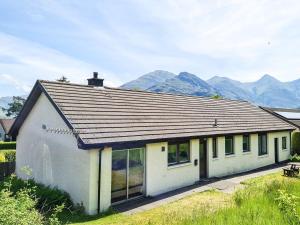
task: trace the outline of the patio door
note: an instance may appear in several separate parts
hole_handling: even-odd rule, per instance
[[[137,149],[132,149],[113,151],[112,154],[112,176],[111,193],[111,197],[112,203],[118,202],[126,200],[143,195],[144,191],[144,177],[145,157],[145,153],[144,148],[135,148]]]

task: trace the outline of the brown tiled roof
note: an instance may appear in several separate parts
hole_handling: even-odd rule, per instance
[[[94,144],[122,142],[189,137],[240,133],[244,133],[296,129],[286,122],[245,101],[228,100],[224,99],[217,100],[209,98],[190,96],[186,96],[117,89],[113,88],[96,88],[85,85],[70,84],[58,82],[40,81],[45,90],[73,127],[79,132],[79,136],[85,144]],[[217,119],[218,127],[213,126],[215,119]]]
[[[5,133],[8,134],[9,131],[13,124],[15,120],[16,119],[0,119],[0,123],[3,128]]]

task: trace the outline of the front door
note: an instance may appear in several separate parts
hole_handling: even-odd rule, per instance
[[[274,145],[275,159],[275,163],[278,163],[279,162],[278,155],[278,150],[279,152],[278,145],[278,138],[274,138]]]
[[[207,140],[205,139],[200,139],[200,163],[199,161],[200,167],[199,165],[200,171],[200,179],[203,178],[207,178]]]
[[[136,149],[123,150],[113,151],[112,154],[112,171],[111,194],[111,199],[112,203],[118,202],[126,200],[143,195],[144,189],[144,167],[145,157],[144,148],[138,148]]]

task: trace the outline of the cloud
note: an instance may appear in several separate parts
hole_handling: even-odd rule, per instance
[[[14,78],[12,75],[6,74],[0,74],[0,82],[1,84],[5,84],[11,86],[12,86],[16,89],[24,93],[29,93],[31,89],[32,88],[28,85],[24,83],[18,79]]]

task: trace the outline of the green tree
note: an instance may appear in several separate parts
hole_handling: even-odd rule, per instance
[[[296,154],[294,153],[300,154],[300,132],[293,132],[292,135],[292,150],[294,154]]]
[[[212,98],[215,99],[222,99],[222,96],[217,94],[215,95],[213,95]]]
[[[11,117],[12,117],[16,118],[20,112],[26,100],[26,99],[19,96],[13,96],[13,101],[10,103],[9,103],[7,108],[4,108],[5,113],[6,111],[6,116]]]
[[[67,77],[63,76],[62,76],[58,79],[57,80],[58,82],[69,83],[70,82]]]

